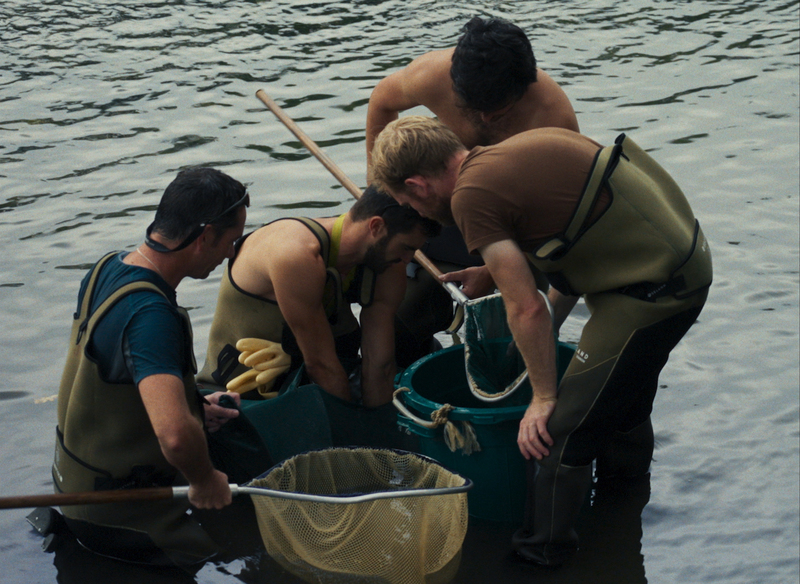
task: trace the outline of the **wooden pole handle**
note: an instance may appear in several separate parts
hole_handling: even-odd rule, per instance
[[[333,175],[340,183],[344,187],[358,200],[362,194],[361,189],[350,179],[341,170],[319,147],[314,141],[309,138],[269,95],[263,89],[259,89],[255,95],[301,142]],[[414,255],[414,259],[438,281],[442,273],[434,263],[418,249]],[[458,287],[451,282],[440,282],[456,302],[463,305],[468,299]]]
[[[160,487],[156,488],[128,489],[82,492],[42,495],[36,495],[5,497],[0,497],[0,509],[26,508],[33,507],[60,506],[129,502],[140,501],[151,501],[171,499],[182,494],[174,491],[172,487]]]
[[[361,190],[353,181],[349,179],[337,165],[324,153],[314,141],[310,139],[282,109],[276,102],[265,93],[263,89],[259,89],[255,94],[266,106],[300,141],[335,177],[357,200],[363,195]]]

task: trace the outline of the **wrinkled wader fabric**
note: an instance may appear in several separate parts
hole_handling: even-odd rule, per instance
[[[704,305],[713,273],[708,245],[679,188],[654,161],[623,135],[614,146],[601,150],[572,223],[561,236],[543,245],[531,258],[534,264],[551,277],[551,284],[566,294],[583,294],[591,315],[585,326],[576,353],[560,383],[556,408],[547,425],[554,442],[549,455],[540,461],[528,461],[528,492],[523,527],[514,535],[513,544],[520,555],[541,565],[559,566],[578,548],[574,524],[592,481],[592,462],[596,459],[596,473],[599,478],[642,476],[648,472],[653,450],[653,433],[650,416],[660,373],[672,349],[692,326]],[[609,189],[612,199],[608,207],[594,223],[587,226],[584,220],[592,214],[590,202],[603,186]],[[635,240],[626,238],[632,225]],[[613,237],[618,232],[627,234],[625,238]]]
[[[58,396],[58,422],[53,477],[55,492],[70,492],[185,484],[181,476],[164,458],[136,386],[106,383],[101,377],[98,366],[86,352],[95,326],[114,303],[127,294],[144,290],[164,295],[155,285],[145,282],[134,282],[117,290],[91,315],[89,309],[98,274],[112,253],[97,263],[86,289],[80,309],[73,323],[67,360]],[[188,500],[73,506],[62,507],[62,511],[70,528],[84,546],[98,553],[131,562],[165,565],[191,566],[206,560],[220,551],[219,547],[198,523],[186,513],[189,508]],[[187,335],[186,358],[189,372],[184,381],[187,402],[194,416],[202,421],[202,408],[193,377],[195,367],[188,316],[182,313]]]

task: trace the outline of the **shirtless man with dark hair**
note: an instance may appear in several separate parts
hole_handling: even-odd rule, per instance
[[[559,127],[578,132],[579,128],[574,110],[566,94],[549,75],[537,67],[531,44],[522,29],[506,20],[474,17],[466,25],[456,47],[427,53],[413,60],[407,67],[388,76],[377,84],[370,97],[366,123],[366,143],[368,167],[376,137],[387,124],[398,118],[401,112],[419,106],[426,107],[457,135],[466,148],[495,144],[520,132],[543,127]],[[438,282],[422,270],[416,269],[409,279],[406,297],[398,312],[398,363],[408,365],[429,350],[433,334],[446,328],[452,318],[452,302]],[[468,254],[458,229],[445,226],[440,237],[430,240],[422,250],[445,273],[444,280],[461,282],[465,295],[475,298],[491,292],[494,286],[486,271],[470,269],[481,265],[480,259]]]

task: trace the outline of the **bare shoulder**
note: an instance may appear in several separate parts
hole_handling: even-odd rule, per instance
[[[525,97],[529,112],[530,128],[549,127],[559,127],[578,132],[579,128],[577,118],[573,107],[566,93],[560,85],[549,75],[544,71],[538,68],[536,81],[530,85]]]
[[[243,245],[242,252],[247,257],[261,258],[271,262],[297,261],[307,262],[320,257],[321,250],[319,241],[314,233],[301,221],[293,220],[279,220],[265,226],[253,233]]]
[[[417,99],[419,103],[428,107],[452,96],[450,73],[451,61],[454,48],[429,52],[422,55],[413,60],[404,70],[406,91],[411,96]]]
[[[454,48],[431,51],[415,58],[406,68],[409,74],[424,75],[440,74],[444,72],[449,74]]]
[[[561,87],[549,74],[539,68],[537,71],[537,78],[533,86],[537,88],[542,97],[546,97],[550,100],[556,101],[560,101],[564,99],[568,99],[565,92]]]
[[[236,284],[249,293],[274,299],[275,287],[284,279],[293,280],[293,274],[301,273],[311,280],[316,272],[321,273],[323,279],[325,267],[322,259],[319,240],[302,222],[293,220],[280,220],[261,227],[247,237],[234,261],[231,273]]]

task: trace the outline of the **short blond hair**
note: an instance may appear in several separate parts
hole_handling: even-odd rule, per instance
[[[371,171],[373,182],[382,189],[391,192],[404,192],[406,188],[405,180],[415,175],[434,177],[445,171],[449,160],[458,152],[466,149],[455,133],[438,120],[423,116],[405,116],[388,124],[380,133],[375,142],[371,157]]]

